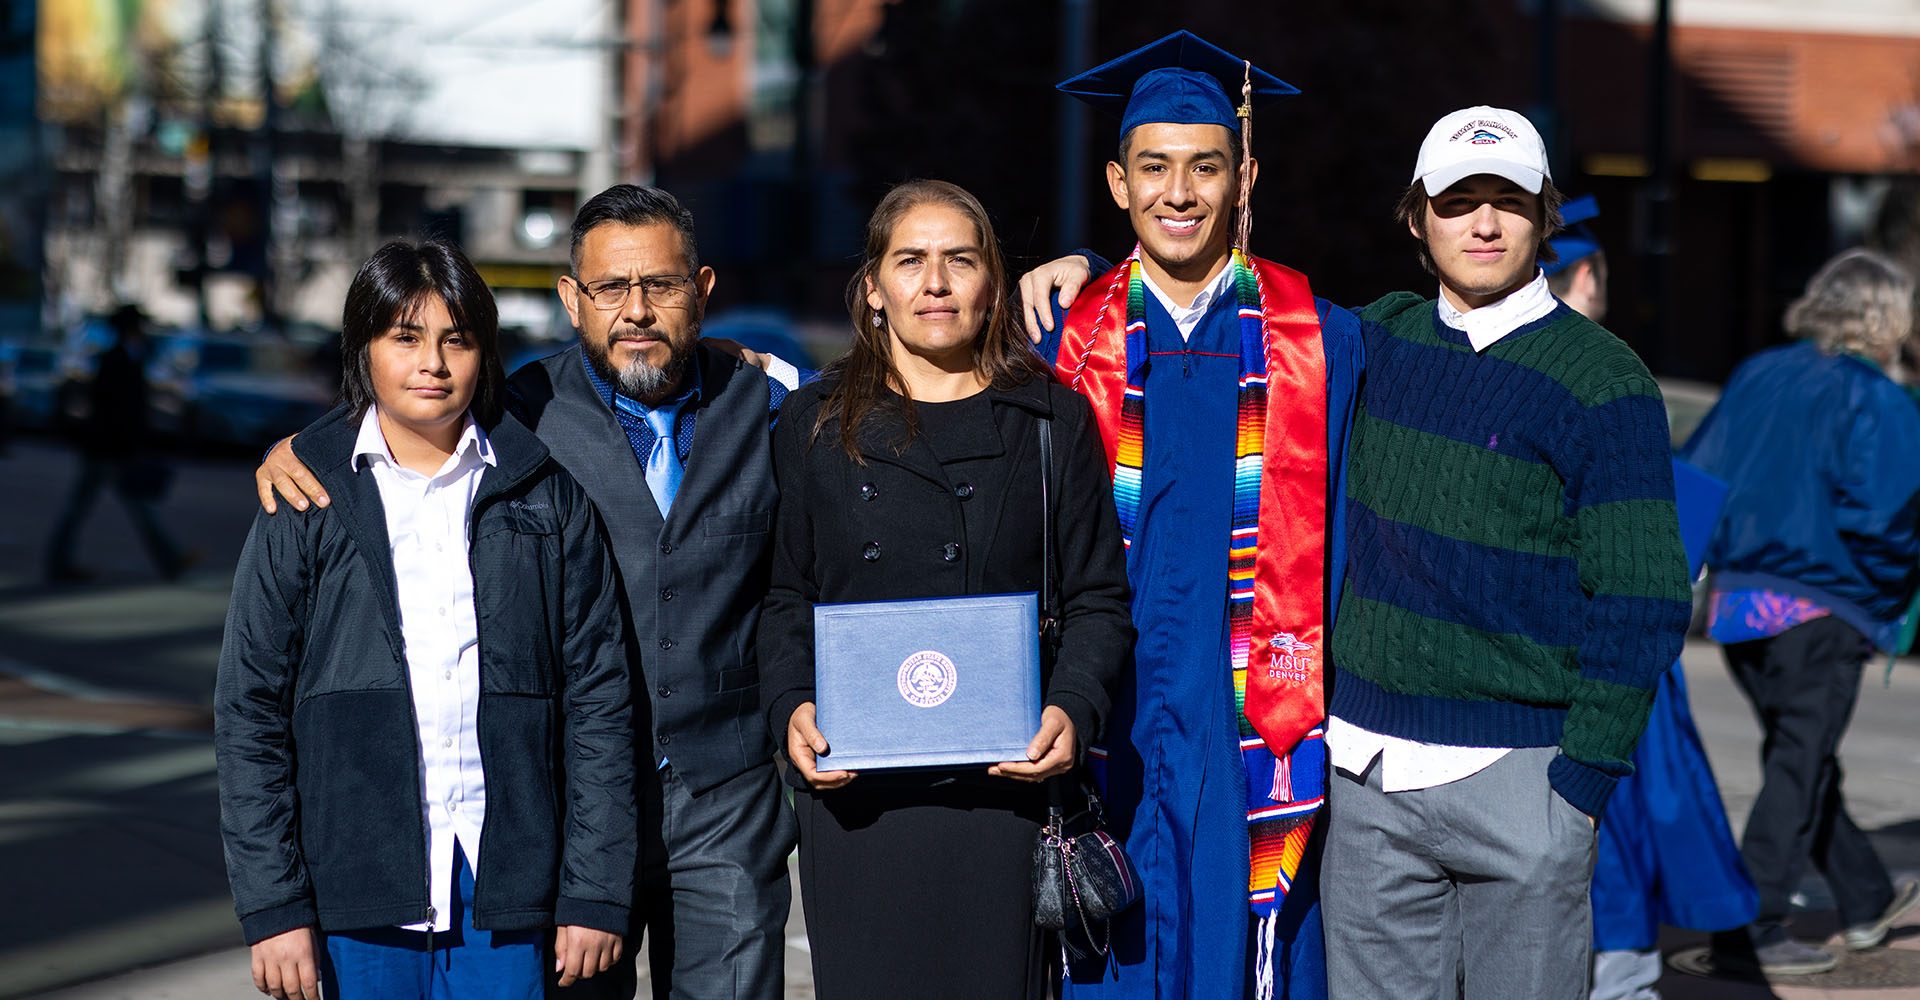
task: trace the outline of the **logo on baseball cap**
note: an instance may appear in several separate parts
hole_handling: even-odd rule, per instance
[[[1436,196],[1464,178],[1478,174],[1492,174],[1508,179],[1530,193],[1539,194],[1544,181],[1551,178],[1543,141],[1529,120],[1518,112],[1487,106],[1476,106],[1448,114],[1433,125],[1420,148],[1413,179],[1422,183],[1429,196]]]

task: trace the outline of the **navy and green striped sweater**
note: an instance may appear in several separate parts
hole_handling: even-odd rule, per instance
[[[1476,354],[1462,333],[1440,323],[1434,302],[1402,292],[1369,305],[1362,316],[1375,324],[1349,454],[1346,491],[1347,569],[1332,646],[1335,678],[1329,712],[1374,732],[1451,746],[1560,746],[1548,777],[1563,797],[1589,815],[1600,815],[1616,780],[1626,774],[1659,676],[1680,652],[1690,611],[1687,566],[1676,523],[1668,430],[1659,388],[1626,344],[1564,305]]]

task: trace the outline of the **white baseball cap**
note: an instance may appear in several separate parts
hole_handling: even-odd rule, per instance
[[[1486,106],[1476,106],[1449,113],[1434,124],[1420,147],[1413,180],[1422,183],[1429,197],[1436,196],[1464,178],[1478,174],[1493,174],[1510,180],[1534,195],[1551,176],[1543,141],[1529,119],[1514,111]]]

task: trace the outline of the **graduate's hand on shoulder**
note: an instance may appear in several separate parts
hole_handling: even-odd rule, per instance
[[[791,714],[787,730],[786,747],[789,759],[800,774],[814,789],[823,790],[843,787],[857,776],[857,772],[842,770],[817,771],[817,755],[829,752],[829,744],[817,726],[816,704],[812,702],[804,702]]]
[[[748,365],[767,371],[773,357],[757,352],[736,341],[723,338],[702,338],[703,343],[724,353],[739,358]]]
[[[1037,782],[1069,771],[1074,763],[1077,733],[1073,723],[1063,709],[1048,705],[1043,711],[1040,728],[1027,748],[1028,761],[999,763],[988,767],[989,774],[1030,782]]]
[[[602,930],[576,925],[561,925],[556,928],[554,949],[555,963],[554,971],[558,974],[558,986],[572,986],[577,980],[590,978],[611,968],[621,957],[623,943],[620,936]]]
[[[1053,330],[1052,299],[1064,309],[1070,306],[1092,276],[1086,258],[1076,254],[1070,254],[1049,262],[1023,275],[1019,281],[1022,316],[1030,339],[1036,344],[1041,342],[1045,333]]]
[[[263,940],[251,946],[252,978],[257,990],[277,1000],[321,1000],[318,970],[316,938],[311,927],[300,927]]]
[[[295,456],[292,446],[293,436],[288,436],[276,442],[254,474],[257,495],[262,508],[270,515],[277,513],[276,492],[297,510],[305,511],[311,503],[324,508],[330,504],[330,498],[308,468]]]

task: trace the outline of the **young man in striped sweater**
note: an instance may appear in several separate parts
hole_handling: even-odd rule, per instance
[[[1429,133],[1398,214],[1440,285],[1438,298],[1390,294],[1362,313],[1376,325],[1349,453],[1347,574],[1332,642],[1333,684],[1326,740],[1333,767],[1323,883],[1330,994],[1333,998],[1430,997],[1513,998],[1584,998],[1592,935],[1588,895],[1597,825],[1615,781],[1626,773],[1660,673],[1679,654],[1689,613],[1686,561],[1677,528],[1665,411],[1655,382],[1627,345],[1553,297],[1539,268],[1559,214],[1541,138],[1521,114],[1478,106],[1444,116]]]

